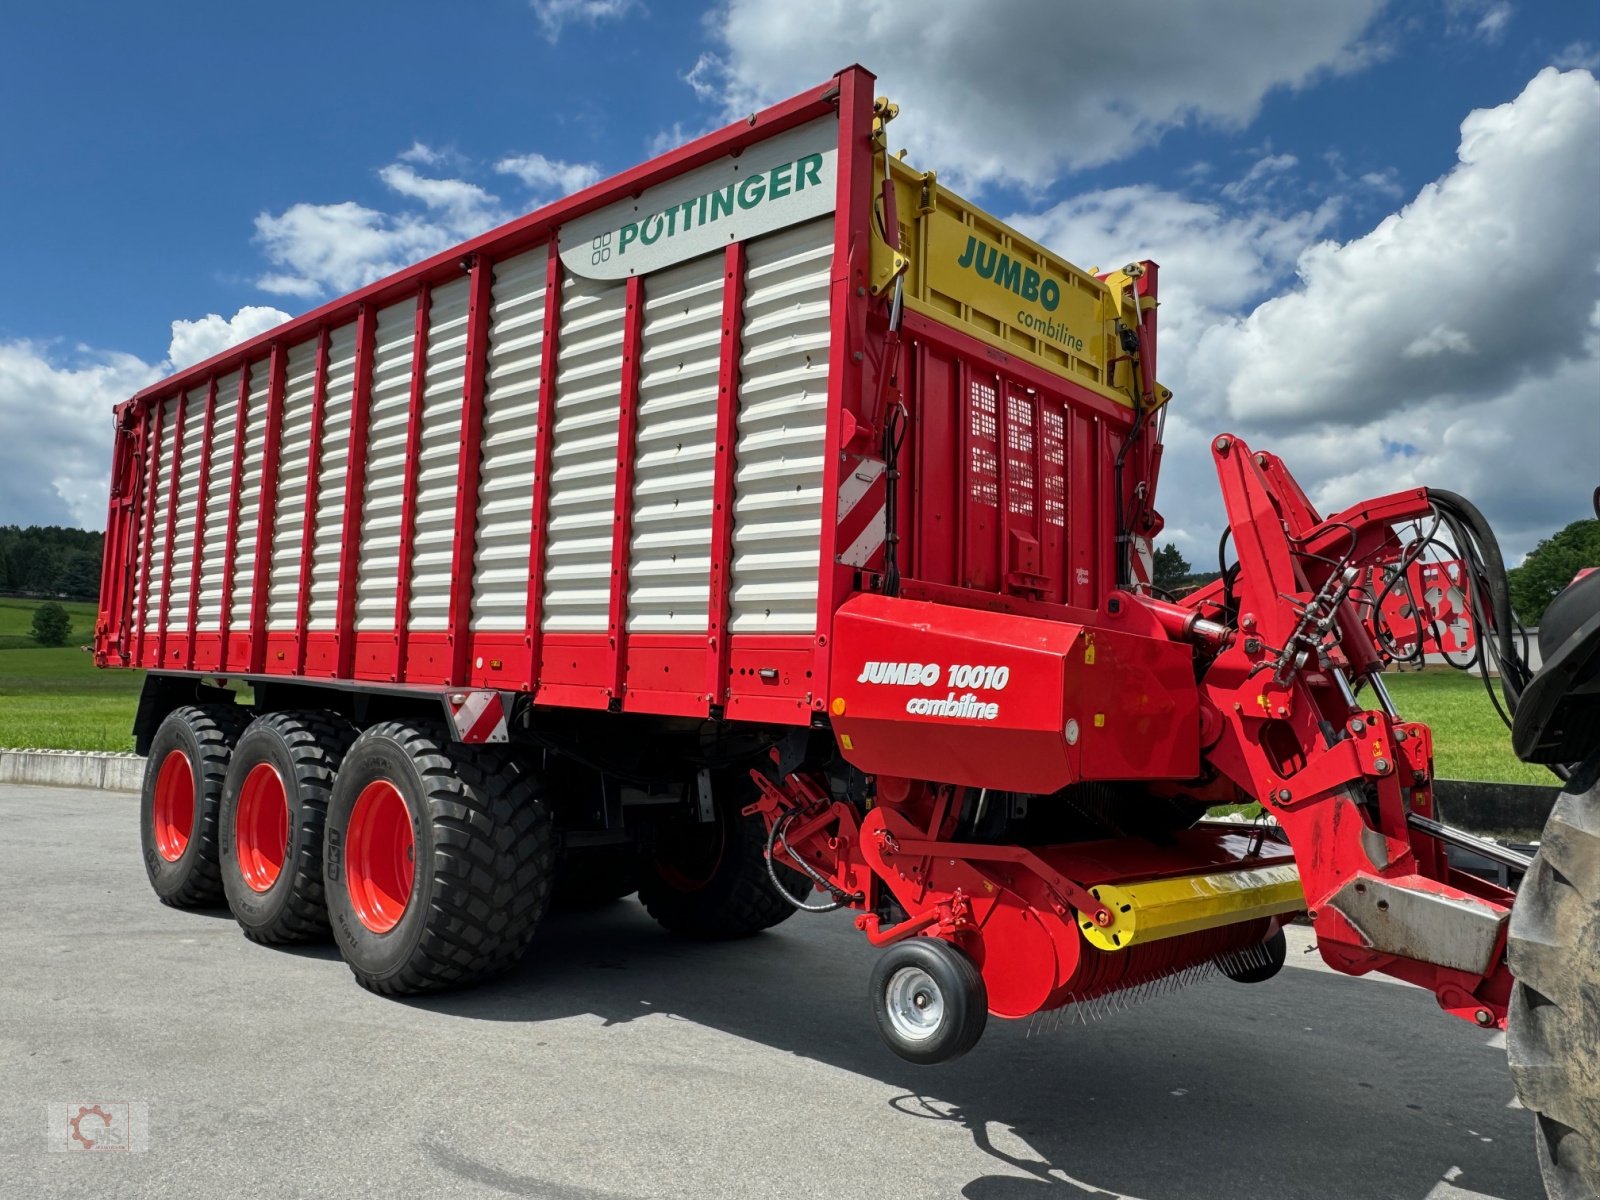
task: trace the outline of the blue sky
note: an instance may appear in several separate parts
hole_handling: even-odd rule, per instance
[[[651,0],[491,0],[478,4],[277,4],[267,11],[204,3],[13,5],[0,51],[0,251],[10,285],[0,291],[0,521],[101,523],[108,405],[154,377],[368,280],[861,60],[905,111],[895,129],[918,161],[1086,267],[1152,255],[1164,262],[1163,377],[1178,393],[1160,505],[1181,548],[1198,560],[1219,526],[1204,439],[1224,425],[1279,449],[1328,505],[1417,480],[1480,494],[1513,553],[1585,511],[1600,459],[1600,226],[1597,222],[1600,8],[1593,0],[1356,0],[1317,6],[1266,0],[1139,0],[1094,7],[1044,0],[906,5],[819,0],[802,6],[735,0],[703,8]],[[1552,312],[1522,299],[1523,275],[1544,274]]]

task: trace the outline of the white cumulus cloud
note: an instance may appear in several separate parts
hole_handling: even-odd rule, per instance
[[[398,160],[379,169],[379,179],[399,198],[422,207],[388,213],[351,201],[323,204],[301,202],[277,214],[261,213],[255,218],[255,239],[272,268],[255,279],[258,286],[269,293],[309,299],[354,290],[502,223],[511,215],[490,192],[468,180],[422,176],[413,164],[439,160],[440,154],[416,142]]]
[[[552,43],[557,41],[567,25],[574,24],[597,25],[603,21],[620,19],[630,11],[642,7],[637,0],[529,0],[545,37]]]
[[[1600,176],[1600,84],[1586,72],[1547,69],[1510,102],[1465,116],[1456,166],[1366,233],[1342,243],[1324,239],[1326,209],[1285,215],[1232,211],[1143,187],[1087,195],[1016,222],[1072,259],[1112,265],[1147,255],[1162,263],[1161,376],[1178,393],[1168,423],[1161,501],[1174,536],[1191,561],[1208,563],[1222,523],[1208,445],[1224,428],[1283,455],[1315,501],[1327,512],[1368,496],[1422,483],[1464,492],[1483,506],[1514,560],[1540,537],[1586,513],[1600,462],[1600,208],[1593,203],[1593,181]]]
[[[288,319],[288,314],[267,306],[244,306],[230,319],[214,313],[192,320],[174,320],[168,356],[161,362],[147,363],[137,356],[36,340],[0,340],[0,427],[11,435],[0,440],[0,524],[54,524],[100,529],[105,521],[110,462],[113,407],[156,380],[249,339]]]
[[[601,178],[601,170],[596,164],[567,162],[549,158],[537,152],[504,156],[495,165],[495,171],[515,177],[530,191],[536,203],[542,203],[569,195],[593,184]]]
[[[889,65],[879,84],[903,109],[889,136],[912,150],[915,160],[971,187],[995,180],[1041,188],[1067,169],[1117,160],[1157,140],[1166,130],[1193,122],[1241,128],[1255,117],[1265,96],[1278,88],[1298,88],[1327,73],[1359,69],[1379,52],[1363,39],[1383,0],[1287,6],[1276,0],[1125,0],[1108,13],[1048,0],[926,0],[912,11],[886,0],[819,0],[803,5],[775,5],[759,0],[728,0],[706,19],[718,45],[696,62],[686,79],[699,95],[716,98],[730,119],[822,81],[845,62]]]
[[[178,370],[205,360],[233,346],[244,342],[290,319],[290,314],[269,306],[243,306],[231,319],[212,313],[193,320],[176,320],[171,323],[172,337],[167,363],[171,370]]]

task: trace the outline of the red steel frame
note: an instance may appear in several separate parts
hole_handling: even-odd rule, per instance
[[[470,630],[486,382],[494,264],[484,252],[472,259],[459,457],[456,483],[455,534],[451,559],[451,588],[447,618],[451,682],[467,680],[471,671],[473,654]]]
[[[370,303],[359,307],[357,318],[355,376],[344,491],[345,505],[341,520],[339,570],[334,637],[336,650],[332,676],[350,679],[354,675],[356,642],[354,631],[361,525],[363,516],[372,388],[372,376],[377,334],[377,308]]]
[[[267,662],[266,628],[278,491],[281,441],[289,343],[281,341],[272,346],[268,369],[268,397],[265,415],[263,465],[252,578],[249,642],[250,673],[262,674]]]
[[[725,252],[723,303],[720,337],[718,395],[709,576],[710,608],[707,636],[705,695],[707,704],[721,710],[729,691],[730,639],[727,630],[731,604],[729,592],[733,554],[734,456],[740,376],[741,334],[743,321],[746,256],[744,243],[732,243]]]
[[[552,471],[554,411],[556,372],[550,365],[557,362],[561,308],[562,268],[557,241],[552,237],[548,245],[543,329],[541,347],[541,367],[535,432],[535,464],[533,477],[526,634],[527,657],[525,678],[520,682],[536,695],[542,669],[543,633],[543,586],[549,516],[550,478]]]
[[[416,510],[422,436],[423,408],[431,298],[431,286],[423,286],[417,293],[414,321],[402,500],[396,584],[393,663],[389,678],[396,682],[405,679],[410,635],[410,593],[414,563]]]
[[[607,633],[610,657],[606,687],[607,697],[612,705],[620,705],[626,685],[627,655],[627,621],[634,496],[643,325],[645,301],[643,276],[633,275],[626,281],[626,290],[617,441],[618,469],[614,503]]]

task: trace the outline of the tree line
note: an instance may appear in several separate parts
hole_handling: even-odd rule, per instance
[[[103,533],[56,526],[34,526],[0,525],[0,592],[28,596],[94,601],[98,598],[103,547]]]

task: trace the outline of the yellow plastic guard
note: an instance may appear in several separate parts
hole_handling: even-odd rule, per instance
[[[1306,905],[1297,869],[1293,863],[1098,887],[1089,890],[1113,912],[1113,924],[1102,928],[1080,914],[1078,922],[1088,942],[1106,951],[1117,951],[1139,942],[1148,942],[1303,909]]]

